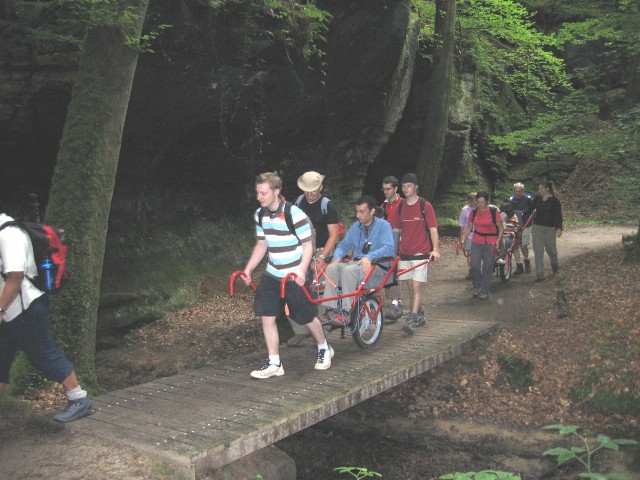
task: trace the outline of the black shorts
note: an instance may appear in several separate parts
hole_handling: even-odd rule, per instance
[[[285,300],[280,298],[280,280],[264,274],[257,289],[253,307],[256,315],[263,316],[279,317],[283,312]],[[301,287],[293,281],[288,281],[286,285],[286,302],[289,308],[289,315],[297,324],[304,325],[311,323],[317,314],[317,305],[309,301]]]

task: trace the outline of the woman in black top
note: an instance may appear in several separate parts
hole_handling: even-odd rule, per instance
[[[546,182],[541,182],[538,187],[539,195],[534,198],[533,202],[533,206],[535,210],[532,231],[532,236],[536,270],[536,281],[540,281],[544,280],[544,250],[549,256],[553,273],[557,273],[559,268],[556,244],[556,239],[562,235],[563,225],[561,206],[560,202],[555,195],[555,191],[553,182],[550,181]]]

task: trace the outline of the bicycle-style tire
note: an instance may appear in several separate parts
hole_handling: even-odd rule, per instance
[[[383,318],[382,309],[379,309],[379,300],[373,296],[369,296],[358,300],[356,306],[352,309],[351,316],[351,332],[355,342],[360,348],[371,348],[380,338],[383,326]],[[378,313],[374,319],[369,317],[377,311]]]
[[[506,283],[511,279],[512,275],[512,255],[510,251],[504,256],[505,264],[499,265],[499,275],[502,281]]]

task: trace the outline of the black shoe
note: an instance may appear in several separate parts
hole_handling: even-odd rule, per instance
[[[472,280],[473,278],[471,271],[469,271],[469,272],[465,278],[465,280]]]
[[[402,317],[403,313],[403,307],[401,301],[396,304],[391,304],[389,310],[385,316],[386,323],[390,324],[395,322]]]
[[[521,274],[525,273],[524,267],[522,263],[517,263],[517,265],[516,269],[514,273],[514,275]]]
[[[554,273],[558,273],[559,269],[559,266],[557,265],[552,265],[552,272]]]
[[[528,259],[524,259],[524,265],[525,273],[527,273],[527,274],[531,272],[531,267],[530,260]]]

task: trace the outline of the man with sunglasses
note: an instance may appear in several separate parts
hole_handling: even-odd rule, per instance
[[[351,226],[343,239],[337,244],[332,261],[325,271],[327,279],[325,283],[325,298],[337,296],[337,287],[341,287],[342,295],[354,292],[372,268],[374,269],[367,284],[368,287],[374,287],[379,285],[386,274],[389,263],[374,264],[375,260],[394,256],[395,250],[393,232],[390,225],[386,220],[376,217],[376,202],[373,197],[366,195],[356,199],[355,213],[358,221]],[[321,320],[328,320],[337,325],[349,317],[353,298],[346,298],[342,304],[343,313],[338,309],[336,300],[331,300],[323,303],[329,308],[327,312],[321,316]],[[352,260],[348,262],[341,261],[349,252],[353,252]]]
[[[399,206],[403,201],[402,197],[397,193],[399,181],[397,177],[393,176],[388,176],[383,179],[382,184],[382,191],[385,197],[384,201],[380,207],[383,213],[383,218],[390,222],[393,215],[397,210]],[[387,301],[391,300],[389,310],[385,316],[388,323],[393,323],[403,316],[403,307],[401,297],[401,291],[397,282],[392,285],[385,287],[385,297]]]

